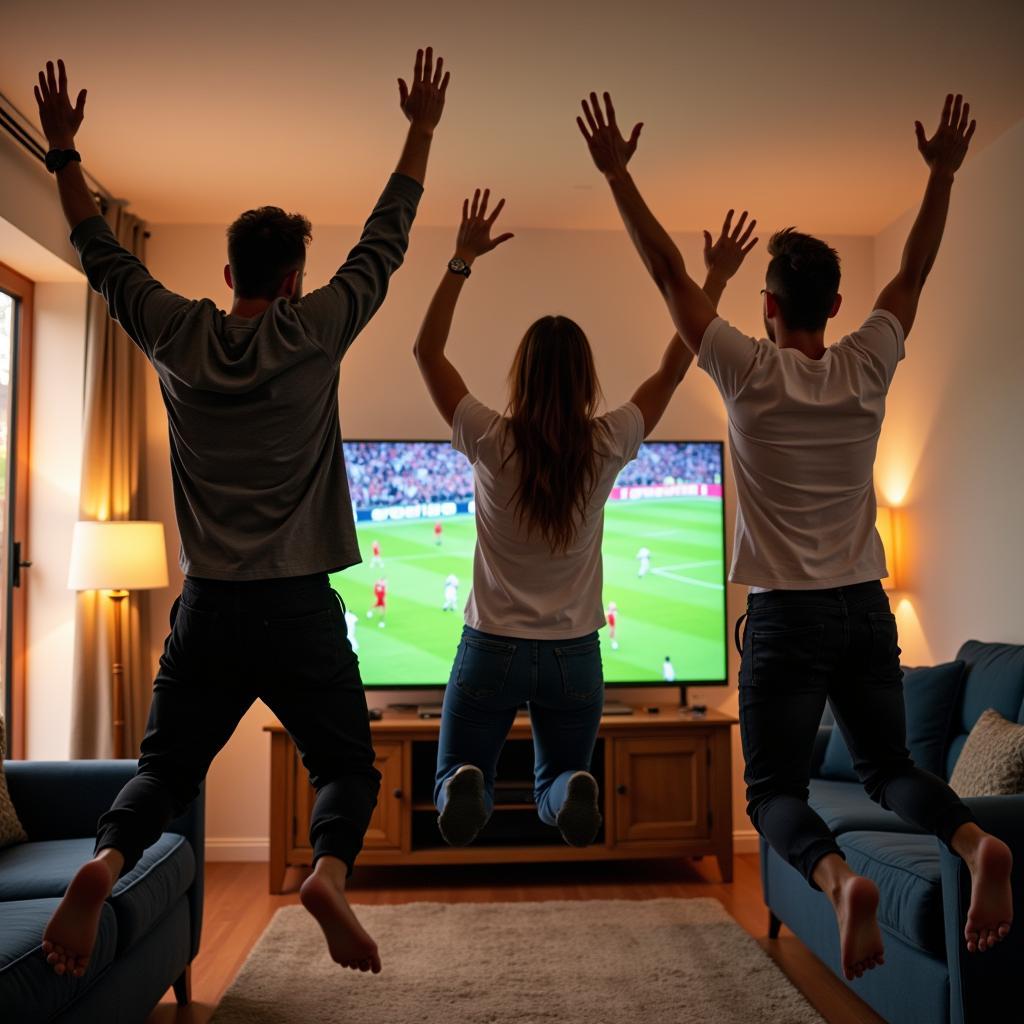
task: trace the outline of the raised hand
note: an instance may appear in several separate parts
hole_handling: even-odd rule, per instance
[[[432,131],[439,122],[443,112],[446,92],[450,79],[450,73],[443,70],[444,58],[438,57],[435,65],[431,46],[417,51],[411,87],[402,78],[398,80],[401,110],[412,124]]]
[[[614,108],[609,93],[603,93],[607,117],[602,112],[596,93],[591,92],[589,105],[586,99],[581,102],[585,120],[578,116],[576,120],[596,166],[605,175],[623,171],[636,150],[638,141],[643,126],[640,122],[634,126],[628,139],[624,138],[618,127]]]
[[[63,61],[58,59],[56,75],[53,62],[47,62],[45,75],[41,70],[38,76],[39,84],[33,88],[38,105],[42,130],[51,148],[56,149],[74,149],[74,138],[83,120],[87,92],[84,88],[79,92],[76,103],[72,106],[68,92],[66,68]]]
[[[713,243],[711,233],[704,230],[704,262],[709,275],[726,282],[736,273],[746,256],[758,242],[758,237],[750,238],[757,221],[753,219],[744,227],[748,215],[747,211],[743,211],[734,229],[732,225],[734,210],[730,209],[725,218],[719,238]]]
[[[491,238],[491,230],[505,203],[504,199],[499,200],[491,214],[487,217],[487,208],[490,196],[489,189],[485,189],[481,195],[481,189],[476,189],[472,201],[466,199],[463,204],[462,219],[457,238],[456,255],[470,263],[477,257],[490,251],[515,236],[511,233],[505,233],[496,237]]]
[[[949,94],[946,98],[938,127],[931,139],[927,139],[922,123],[914,121],[918,148],[932,172],[953,175],[961,166],[976,128],[976,120],[969,120],[970,104],[963,102],[962,94]]]

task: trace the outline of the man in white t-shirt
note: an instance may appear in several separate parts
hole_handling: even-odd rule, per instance
[[[827,698],[852,753],[856,769],[870,796],[922,830],[938,835],[970,867],[974,891],[964,930],[968,951],[985,951],[1007,935],[1012,917],[1010,848],[979,828],[968,809],[942,780],[915,767],[907,750],[896,623],[879,580],[888,574],[875,524],[873,464],[888,391],[943,233],[954,175],[962,162],[975,126],[961,97],[948,96],[938,129],[930,140],[917,122],[918,147],[931,172],[897,275],[883,290],[861,328],[826,348],[824,328],[840,307],[838,254],[823,242],[789,229],[773,235],[763,300],[767,340],[754,340],[719,318],[701,288],[690,278],[678,249],[651,213],[626,169],[641,127],[624,140],[607,93],[605,113],[592,93],[579,124],[598,168],[605,174],[631,237],[663,295],[679,332],[718,387],[726,404],[738,502],[731,580],[751,586],[740,673],[740,711],[749,815],[772,848],[830,898],[838,918],[843,971],[849,980],[883,963],[883,945],[877,921],[878,886],[849,870],[832,832],[807,803],[811,755]],[[722,235],[738,236],[747,215],[733,229],[729,213]]]

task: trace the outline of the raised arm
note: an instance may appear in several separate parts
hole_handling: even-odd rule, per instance
[[[888,310],[900,321],[906,337],[913,325],[922,289],[936,258],[945,228],[954,176],[964,159],[977,122],[969,119],[970,107],[960,95],[946,97],[938,128],[932,138],[928,139],[920,122],[914,122],[918,148],[930,170],[921,207],[908,236],[897,275],[882,289],[874,308]]]
[[[624,139],[617,125],[615,111],[608,92],[603,94],[608,118],[602,112],[595,93],[590,93],[590,103],[583,99],[582,106],[585,119],[577,117],[577,123],[586,141],[595,164],[607,180],[626,228],[644,263],[665,300],[677,330],[692,352],[698,353],[705,330],[715,316],[714,307],[698,284],[689,276],[678,248],[647,206],[626,167],[636,148],[642,124],[635,125],[628,140]]]
[[[66,69],[63,60],[58,60],[56,75],[53,62],[47,62],[45,75],[41,70],[34,91],[39,110],[41,126],[51,151],[76,151],[75,137],[83,121],[87,92],[84,88],[78,94],[76,103],[72,106],[68,90]],[[72,159],[55,172],[62,206],[70,230],[91,217],[98,216],[100,212],[82,173],[80,159]]]
[[[307,294],[295,308],[309,336],[316,341],[332,361],[339,360],[385,300],[391,276],[403,263],[423,186],[432,138],[443,113],[450,74],[444,70],[442,57],[434,63],[432,48],[417,51],[411,86],[399,78],[400,108],[410,124],[399,162],[363,229],[362,235],[328,284]]]
[[[453,258],[450,262],[428,308],[414,346],[414,354],[430,395],[448,426],[452,424],[456,408],[468,390],[459,372],[446,356],[445,351],[457,303],[476,259],[514,236],[510,232],[491,238],[491,230],[505,203],[504,198],[499,201],[491,214],[487,215],[489,190],[476,189],[471,203],[465,199]]]
[[[757,243],[758,238],[749,239],[757,220],[751,220],[744,231],[747,214],[745,210],[734,228],[731,223],[734,211],[730,210],[726,216],[719,239],[713,243],[711,233],[704,231],[704,258],[707,274],[703,290],[715,311],[727,284],[739,268],[745,257]],[[640,409],[645,425],[645,437],[649,435],[659,421],[692,362],[694,354],[677,332],[668,343],[658,370],[642,383],[633,396],[632,401]]]
[[[152,277],[142,261],[120,245],[101,214],[83,176],[77,156],[55,171],[61,203],[71,232],[71,240],[78,252],[90,286],[104,297],[110,315],[149,358],[155,358],[158,339],[173,333],[172,326],[194,306],[189,300],[168,290]],[[64,61],[58,60],[56,73],[52,62],[47,63],[45,74],[40,71],[38,84],[34,89],[43,130],[51,150],[75,150],[75,137],[83,121],[87,90],[81,90],[73,107],[70,100]]]
[[[447,88],[450,80],[450,73],[443,70],[444,59],[439,56],[434,64],[432,47],[417,51],[411,88],[402,78],[398,79],[400,103],[403,112],[410,122],[408,134],[395,172],[403,174],[423,185],[425,178],[428,158],[433,135],[443,112]]]

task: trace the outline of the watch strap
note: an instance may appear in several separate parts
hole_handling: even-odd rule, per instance
[[[55,173],[74,161],[81,162],[81,155],[76,149],[50,149],[45,156],[45,165],[48,171]]]

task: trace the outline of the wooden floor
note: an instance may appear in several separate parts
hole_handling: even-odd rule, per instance
[[[349,885],[352,904],[397,904],[416,901],[460,902],[519,901],[554,899],[633,899],[711,897],[718,899],[735,919],[750,932],[829,1024],[885,1024],[884,1020],[860,1000],[785,929],[778,940],[767,939],[767,912],[762,901],[757,854],[737,855],[733,884],[721,884],[714,859],[682,863],[632,862],[415,868],[359,868]],[[193,1004],[185,1009],[176,1007],[170,992],[145,1024],[204,1024],[278,908],[298,902],[297,892],[274,897],[268,893],[266,864],[251,863],[212,863],[206,865],[206,891],[202,948],[193,966]],[[381,950],[387,971],[387,950]],[[294,879],[296,887],[302,878],[296,873]]]

